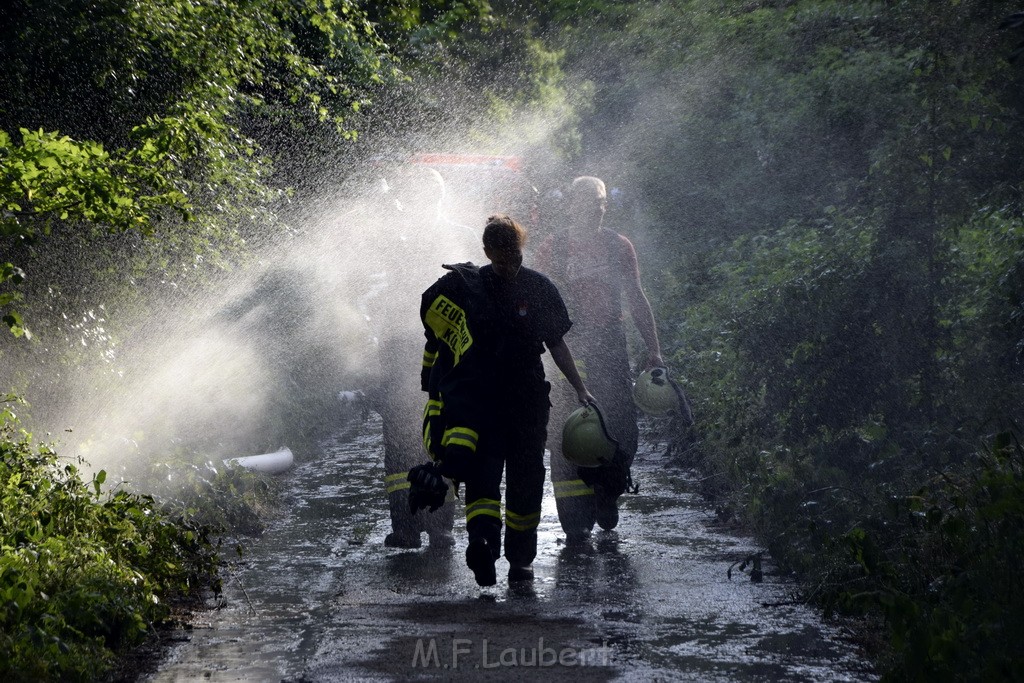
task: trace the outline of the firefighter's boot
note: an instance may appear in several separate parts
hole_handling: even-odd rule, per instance
[[[466,564],[473,571],[476,582],[481,586],[492,586],[496,584],[495,556],[485,538],[476,538],[470,541],[466,551]]]
[[[508,573],[508,580],[510,583],[515,582],[519,582],[534,581],[534,572],[532,564],[523,565],[511,564]]]
[[[595,505],[595,516],[597,524],[602,529],[608,531],[612,530],[617,526],[619,519],[618,500],[607,495],[607,494],[599,484],[594,487],[595,493],[594,499]]]

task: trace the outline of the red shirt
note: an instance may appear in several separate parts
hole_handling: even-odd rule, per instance
[[[602,326],[611,323],[620,323],[623,317],[621,297],[625,283],[639,280],[637,259],[634,247],[627,238],[611,230],[602,228],[597,231],[583,234],[574,234],[564,231],[548,237],[539,247],[536,254],[537,269],[549,275],[559,286],[574,322],[581,327]]]

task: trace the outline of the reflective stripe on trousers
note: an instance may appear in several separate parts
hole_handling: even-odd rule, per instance
[[[480,515],[484,515],[495,518],[500,525],[501,515],[501,504],[500,500],[485,498],[481,498],[467,503],[466,507],[466,517],[467,523],[474,518]]]
[[[384,482],[387,494],[389,495],[397,491],[410,488],[411,484],[407,479],[408,471],[385,475],[384,478]]]
[[[517,531],[531,531],[536,529],[539,525],[541,514],[540,510],[530,514],[522,515],[506,509],[505,514],[505,523],[508,528]]]
[[[553,481],[555,499],[589,495],[594,495],[594,491],[593,487],[589,486],[581,479],[573,479],[575,480]]]

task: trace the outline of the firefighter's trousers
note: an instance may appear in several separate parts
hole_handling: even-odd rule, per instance
[[[632,383],[625,338],[621,328],[607,331],[581,328],[572,330],[566,338],[584,383],[597,401],[611,436],[616,439],[627,466],[632,464],[637,449],[638,433],[636,409],[632,399]],[[564,458],[561,448],[561,429],[569,415],[580,405],[575,391],[564,377],[560,377],[552,396],[553,406],[549,429],[554,436],[550,443],[552,478],[559,520],[564,532],[570,536],[588,533],[592,530],[602,508],[617,507],[617,500],[586,484],[580,476],[578,467]]]
[[[540,521],[545,475],[543,456],[549,412],[548,388],[546,383],[541,396],[515,403],[515,409],[501,410],[498,414],[504,417],[481,435],[476,456],[478,460],[473,477],[465,483],[466,523],[469,542],[481,537],[488,542],[495,560],[500,556],[502,520],[504,516],[504,554],[511,565],[525,566],[533,563],[537,548],[537,529]],[[503,470],[506,474],[504,515],[502,515],[501,486]]]

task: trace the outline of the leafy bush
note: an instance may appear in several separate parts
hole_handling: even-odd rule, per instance
[[[839,546],[856,570],[851,585],[836,596],[837,606],[881,612],[887,621],[893,652],[891,678],[920,681],[989,680],[1021,680],[1020,651],[1010,645],[1024,636],[1024,592],[1018,574],[1024,559],[1024,449],[1010,432],[997,436],[992,446],[953,470],[937,476],[911,495],[891,499],[888,509],[876,511],[865,523],[844,535]]]
[[[266,519],[275,514],[278,501],[278,488],[275,481],[267,476],[241,467],[206,462],[201,464],[182,462],[154,464],[140,483],[156,495],[167,512],[188,521],[192,524],[222,532],[234,532],[250,535],[258,535],[264,530]]]
[[[205,587],[219,589],[217,552],[207,527],[186,519],[175,519],[162,512],[152,497],[119,491],[107,495],[100,492],[106,476],[102,470],[86,483],[76,465],[64,463],[46,446],[32,448],[27,434],[16,435],[7,412],[0,428],[0,665],[0,674],[34,680],[89,680],[111,665],[115,653],[139,642],[154,624],[168,615],[168,601],[196,594]]]
[[[1022,409],[1018,385],[1020,284],[1019,265],[1024,256],[1020,219],[989,211],[941,234],[934,257],[942,274],[940,303],[929,290],[926,266],[902,258],[898,241],[881,242],[879,227],[835,213],[813,225],[792,224],[772,234],[738,240],[722,253],[705,278],[715,283],[704,300],[686,311],[687,328],[675,339],[677,364],[685,369],[702,427],[701,465],[712,473],[720,509],[749,523],[779,561],[808,581],[808,597],[831,609],[879,617],[889,637],[889,675],[898,680],[949,680],[1006,678],[1019,668],[1019,655],[998,644],[1015,641],[1024,631],[1022,595],[1012,575],[1021,560],[1024,493],[1022,450],[1006,431],[985,453],[976,454],[978,439],[1011,425]]]

